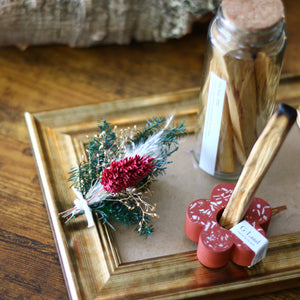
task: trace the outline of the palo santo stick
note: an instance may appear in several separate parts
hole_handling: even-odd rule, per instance
[[[281,104],[274,115],[270,119],[254,146],[248,158],[232,195],[220,219],[220,225],[229,229],[241,221],[245,214],[248,208],[253,196],[279,149],[296,118],[297,114],[295,109],[285,104]]]
[[[260,133],[262,130],[266,119],[273,113],[275,106],[275,101],[270,100],[276,98],[277,90],[279,83],[281,71],[281,64],[279,64],[275,56],[267,56],[266,53],[260,51],[257,54],[254,62],[255,64],[255,72],[257,85],[257,89],[258,95],[257,94],[258,118],[257,127]]]
[[[235,173],[235,165],[236,159],[234,151],[233,138],[232,127],[230,119],[228,110],[227,95],[225,94],[221,124],[219,139],[218,143],[219,147],[218,147],[215,171],[226,173]],[[216,54],[213,54],[209,63],[204,67],[209,69],[204,73],[210,74],[213,72],[222,79],[227,80],[226,68],[221,65],[225,66],[223,61],[220,58],[220,53]],[[202,86],[200,98],[202,100],[198,116],[198,121],[199,127],[203,135],[203,129],[202,125],[204,124],[209,88],[210,76],[203,79],[205,79]],[[212,52],[219,52],[214,46],[211,49]]]
[[[233,133],[232,126],[229,113],[229,99],[228,95],[230,92],[230,86],[227,84],[224,101],[222,117],[220,133],[218,152],[217,154],[216,171],[224,173],[234,173],[235,171],[236,159],[234,150],[233,137]],[[225,62],[223,58],[223,54],[216,48],[212,46],[212,59],[210,65],[212,73],[213,72],[228,83],[229,77],[228,71],[226,68]]]
[[[202,101],[199,106],[198,116],[197,120],[198,122],[196,132],[198,135],[201,130],[203,131],[203,126],[205,119],[205,114],[207,106],[208,89],[209,85],[209,77],[207,77],[203,83],[202,87],[201,88],[200,99],[202,99]]]
[[[236,156],[236,157],[238,161],[241,165],[244,165],[247,159],[247,157],[245,151],[243,147],[238,140],[234,134],[233,132],[233,138],[234,148]]]
[[[216,165],[216,170],[221,172],[228,173],[235,173],[235,156],[233,146],[233,137],[232,128],[230,120],[227,101],[226,96],[224,103],[221,125],[220,135],[218,151]]]
[[[235,54],[231,52],[224,55],[224,59],[228,75],[228,83],[230,86],[231,93],[228,94],[229,100],[228,98],[231,121],[235,135],[238,138],[239,144],[244,151],[246,157],[248,156],[257,138],[256,124],[257,110],[257,88],[254,64],[252,59],[236,59],[233,55]]]
[[[256,80],[258,85],[257,102],[259,109],[258,111],[261,111],[265,105],[266,100],[266,96],[267,80],[270,72],[269,59],[265,53],[263,52],[259,52],[256,54],[255,65],[255,72]]]

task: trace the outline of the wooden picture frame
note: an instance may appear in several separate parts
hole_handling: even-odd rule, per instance
[[[130,299],[174,299],[210,297],[210,299],[230,299],[259,294],[300,285],[300,232],[287,234],[270,238],[268,255],[262,262],[251,268],[242,268],[230,263],[218,270],[211,270],[202,266],[197,259],[195,251],[182,253],[122,264],[110,227],[99,224],[91,228],[87,228],[85,218],[74,219],[67,227],[60,218],[58,213],[71,207],[74,197],[67,182],[69,170],[77,164],[84,152],[83,147],[87,134],[93,134],[97,120],[104,118],[114,125],[125,126],[143,123],[154,115],[166,116],[175,111],[175,119],[185,119],[188,132],[193,132],[197,116],[198,89],[190,89],[169,94],[111,102],[103,102],[98,104],[59,110],[34,113],[24,113],[44,197],[70,299],[122,299],[126,296]],[[300,101],[295,99],[295,94],[300,95],[300,81],[287,80],[282,81],[279,92],[279,102],[283,101],[295,106]],[[294,93],[287,92],[294,88]]]

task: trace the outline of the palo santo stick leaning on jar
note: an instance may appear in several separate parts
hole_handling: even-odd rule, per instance
[[[264,129],[262,133],[256,142],[247,160],[231,197],[220,219],[220,225],[228,229],[240,222],[244,216],[255,192],[276,155],[286,136],[296,119],[297,114],[295,109],[285,104],[281,104],[278,108],[276,112],[271,118]]]

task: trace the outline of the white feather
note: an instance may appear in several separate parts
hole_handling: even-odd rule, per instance
[[[129,150],[125,153],[124,158],[127,157],[131,157],[136,155],[148,157],[149,156],[155,159],[159,159],[161,154],[161,150],[163,146],[162,142],[161,142],[164,132],[169,126],[173,118],[173,116],[171,116],[171,117],[167,119],[165,126],[160,131],[153,135],[149,137],[148,138],[145,142],[138,145],[134,148]]]

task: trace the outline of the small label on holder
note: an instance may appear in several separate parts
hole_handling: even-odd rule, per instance
[[[214,175],[217,156],[221,124],[226,87],[226,81],[217,76],[215,73],[211,72],[210,79],[205,117],[200,157],[199,160],[199,167],[211,175]]]
[[[267,239],[258,231],[246,221],[244,220],[232,228],[230,230],[243,242],[255,253],[255,255],[251,263],[250,267],[254,265],[264,258],[266,255],[267,250],[268,246],[268,239]]]

